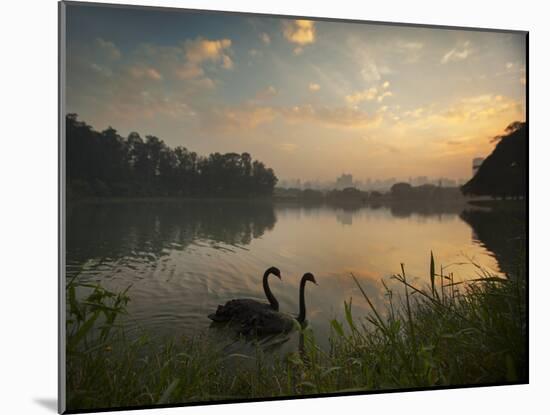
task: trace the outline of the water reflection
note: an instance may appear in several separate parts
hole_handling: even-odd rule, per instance
[[[495,255],[501,271],[510,276],[518,275],[525,267],[526,253],[526,209],[494,210],[470,209],[462,212],[460,216],[472,229],[472,239],[478,242]]]
[[[330,331],[329,320],[342,317],[343,302],[353,298],[354,315],[365,314],[369,309],[349,275],[354,272],[375,305],[382,308],[387,300],[379,280],[399,271],[400,263],[405,263],[410,280],[421,284],[429,282],[429,251],[435,252],[437,264],[464,263],[464,255],[473,258],[483,266],[496,272],[512,270],[517,236],[526,217],[471,210],[463,211],[465,205],[435,204],[410,204],[379,206],[274,205],[267,203],[216,201],[82,203],[70,207],[67,219],[67,241],[68,275],[80,272],[81,278],[100,282],[109,289],[120,290],[131,285],[129,311],[132,325],[142,327],[158,336],[188,335],[208,329],[210,322],[207,317],[220,304],[234,298],[251,298],[265,300],[260,275],[272,264],[282,269],[283,281],[273,281],[271,286],[283,312],[298,314],[299,279],[305,271],[314,273],[319,285],[306,292],[309,326],[316,337],[327,340]],[[475,268],[457,265],[452,269],[457,279],[472,277]],[[298,347],[300,339],[294,334],[284,347]]]
[[[250,203],[234,201],[221,203],[214,201],[187,201],[183,202],[135,202],[83,203],[72,206],[68,211],[67,230],[67,243],[68,255],[72,261],[84,261],[90,258],[113,259],[129,256],[142,257],[153,261],[175,249],[182,250],[191,245],[203,242],[222,249],[217,243],[223,243],[227,249],[243,247],[275,226],[276,218],[273,205],[269,203]]]
[[[444,220],[459,214],[464,210],[465,206],[463,203],[444,202],[422,201],[407,201],[409,202],[394,203],[390,204],[390,211],[393,216],[406,218],[415,215],[423,217],[437,217],[441,220]]]

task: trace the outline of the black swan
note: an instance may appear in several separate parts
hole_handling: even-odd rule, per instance
[[[299,297],[299,315],[296,317],[270,309],[265,308],[256,313],[250,314],[248,318],[242,322],[242,331],[246,333],[253,333],[257,335],[262,335],[288,332],[292,330],[297,322],[301,325],[305,324],[306,318],[305,293],[305,286],[307,281],[310,281],[317,285],[314,275],[308,272],[304,274],[300,282]]]
[[[252,299],[236,299],[228,301],[225,305],[219,305],[215,313],[208,315],[208,317],[215,322],[230,322],[228,321],[241,322],[248,320],[252,316],[264,310],[279,311],[279,304],[269,287],[268,282],[268,277],[271,273],[281,279],[281,274],[279,269],[275,267],[270,267],[265,272],[263,276],[263,288],[269,304]]]

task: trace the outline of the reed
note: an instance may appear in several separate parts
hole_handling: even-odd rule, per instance
[[[415,286],[407,278],[404,266],[391,278],[403,287],[404,296],[391,290],[383,280],[388,300],[385,310],[377,309],[355,276],[351,275],[371,311],[361,318],[353,315],[352,300],[344,303],[344,321],[330,320],[332,332],[328,351],[320,348],[312,332],[307,328],[300,331],[300,348],[283,356],[270,351],[262,339],[252,340],[256,347],[250,355],[229,354],[206,334],[193,338],[173,338],[160,345],[145,334],[130,339],[117,323],[129,300],[127,290],[117,295],[95,285],[82,285],[73,280],[68,283],[68,311],[67,376],[68,406],[70,410],[235,399],[245,399],[358,391],[368,391],[440,386],[527,382],[526,321],[526,302],[525,279],[521,272],[506,279],[490,275],[479,269],[479,275],[469,281],[455,283],[452,274],[435,273],[435,260],[430,255],[430,285],[426,287]],[[441,280],[438,288],[435,283],[437,276]]]

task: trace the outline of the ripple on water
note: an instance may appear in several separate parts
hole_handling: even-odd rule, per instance
[[[310,325],[317,336],[326,339],[330,332],[329,321],[333,318],[342,318],[343,302],[353,298],[353,312],[358,315],[366,313],[367,306],[349,275],[353,272],[376,305],[382,308],[387,300],[379,280],[399,271],[400,263],[404,261],[409,275],[421,283],[428,279],[429,253],[433,250],[438,264],[458,263],[460,253],[474,257],[483,267],[499,270],[497,260],[468,224],[456,213],[441,215],[404,216],[400,210],[397,217],[387,208],[373,209],[364,208],[348,211],[327,208],[275,207],[265,204],[233,204],[227,207],[219,201],[215,206],[196,204],[148,204],[146,209],[130,204],[114,204],[108,207],[90,207],[72,211],[69,225],[67,276],[79,274],[83,280],[103,282],[108,289],[124,289],[131,284],[128,326],[145,328],[156,336],[190,335],[207,330],[211,324],[206,316],[220,304],[232,298],[254,298],[265,301],[261,281],[264,270],[273,265],[281,268],[283,279],[270,278],[270,284],[284,312],[298,313],[298,288],[301,275],[307,271],[314,273],[320,286],[307,286],[306,300]],[[464,265],[456,265],[456,275],[467,275],[472,271]],[[89,209],[107,209],[108,214],[94,215]],[[285,344],[296,344],[294,338]]]

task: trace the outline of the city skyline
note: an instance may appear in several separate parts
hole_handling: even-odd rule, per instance
[[[248,152],[274,169],[280,178],[299,177],[303,180],[333,180],[345,171],[362,178],[407,177],[425,176],[458,179],[470,177],[472,158],[488,156],[494,146],[492,138],[502,133],[510,122],[525,120],[525,37],[519,33],[468,31],[434,28],[288,19],[226,14],[222,15],[158,10],[124,9],[84,6],[68,10],[67,109],[99,130],[112,126],[124,137],[133,131],[157,136],[173,147],[181,145],[200,154],[216,152]]]
[[[291,188],[321,190],[330,190],[334,189],[341,190],[348,187],[354,187],[360,190],[375,190],[386,191],[390,189],[393,184],[400,183],[408,183],[413,186],[432,185],[447,187],[457,187],[462,185],[467,182],[469,178],[461,178],[455,179],[441,176],[437,177],[424,176],[396,177],[370,178],[371,177],[359,178],[350,173],[343,173],[332,180],[321,180],[317,179],[309,180],[303,180],[299,178],[280,178],[277,187],[282,188]]]

